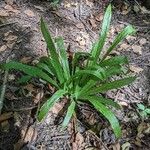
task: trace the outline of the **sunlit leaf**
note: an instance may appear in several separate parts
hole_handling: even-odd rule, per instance
[[[14,69],[19,70],[27,74],[32,77],[38,77],[52,84],[52,85],[56,85],[54,86],[58,87],[57,83],[52,79],[45,73],[43,71],[36,67],[32,66],[31,66],[17,62],[13,61],[11,61],[5,64],[3,64],[3,68],[6,69]]]
[[[40,121],[45,117],[48,112],[53,106],[53,105],[67,92],[63,90],[59,90],[55,92],[52,96],[52,97],[47,100],[43,105],[40,110],[38,116],[38,120]]]
[[[93,106],[102,114],[103,114],[103,116],[107,118],[110,123],[113,130],[117,138],[119,138],[121,135],[121,130],[118,120],[112,112],[104,105],[99,101],[96,99],[90,98],[89,96],[89,99],[88,99]]]
[[[129,84],[133,82],[136,78],[137,77],[129,77],[127,78],[122,79],[118,80],[117,80],[103,84],[101,86],[94,88],[90,91],[89,90],[89,94],[93,94],[107,92],[109,90],[116,89]]]
[[[47,44],[47,46],[49,50],[49,54],[52,60],[51,62],[56,72],[58,79],[60,82],[61,83],[65,82],[64,81],[64,77],[61,65],[59,61],[59,56],[57,52],[53,41],[47,27],[42,18],[41,19],[41,30],[44,38]]]
[[[59,59],[60,57],[60,61],[62,64],[63,69],[65,78],[68,80],[70,76],[70,73],[68,60],[67,53],[64,46],[64,42],[62,38],[63,37],[58,37],[60,38],[56,38],[56,40],[55,40],[57,45],[60,56]]]
[[[63,127],[66,127],[68,124],[75,110],[75,101],[72,100],[70,106],[68,108],[67,113],[62,124]]]
[[[97,62],[97,61],[102,50],[103,46],[104,46],[108,31],[109,31],[111,18],[112,13],[111,10],[111,5],[109,5],[106,10],[103,21],[102,26],[101,33],[98,41],[94,46],[92,50],[92,56],[94,59],[95,60],[91,63],[94,64]]]

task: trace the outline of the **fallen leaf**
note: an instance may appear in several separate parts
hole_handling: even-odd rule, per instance
[[[96,20],[92,18],[90,19],[89,20],[89,21],[92,27],[95,28],[97,27],[97,25],[95,21]]]
[[[133,8],[133,9],[136,13],[140,12],[140,9],[138,5],[134,5]]]
[[[21,132],[23,136],[24,141],[25,143],[28,142],[35,141],[37,137],[37,135],[38,135],[36,130],[34,130],[36,129],[30,126],[27,130],[27,131],[26,133],[26,129],[22,130]]]
[[[103,14],[100,13],[95,16],[95,20],[100,22],[101,21],[103,20]]]
[[[5,0],[5,3],[11,5],[13,5],[15,1],[16,0]]]
[[[82,29],[84,28],[84,25],[81,23],[77,23],[76,26],[77,28]]]
[[[132,50],[136,53],[140,55],[142,54],[142,47],[137,45],[133,45],[132,48]]]
[[[113,150],[120,150],[121,148],[120,143],[116,142],[118,143],[113,144],[112,147]]]
[[[117,103],[120,105],[123,106],[128,106],[128,103],[121,101]]]
[[[136,37],[130,35],[126,37],[126,40],[129,42],[136,40]]]
[[[16,9],[14,9],[11,5],[7,5],[4,7],[8,12],[12,12],[17,14],[21,12],[20,11]]]
[[[13,112],[7,112],[9,113],[4,113],[0,115],[0,122],[2,122],[11,118],[12,116],[13,118]]]
[[[0,52],[2,52],[6,50],[8,48],[6,47],[8,46],[4,45],[0,47]]]
[[[93,7],[94,4],[92,4],[94,3],[87,0],[85,1],[87,2],[85,2],[87,6],[92,7]]]
[[[128,142],[125,143],[121,146],[122,150],[130,150],[131,144]]]
[[[8,77],[8,81],[12,81],[15,80],[15,75],[13,74],[9,74]]]
[[[129,67],[132,72],[139,73],[143,71],[143,69],[139,67],[131,65],[130,67]]]
[[[40,100],[41,102],[41,98],[42,99],[44,95],[44,91],[42,90],[40,91],[39,91],[33,99],[34,103],[37,104]]]
[[[36,90],[35,86],[33,84],[29,84],[25,86],[24,85],[24,89],[25,89],[32,93],[33,92]]]
[[[120,45],[120,48],[123,49],[128,50],[129,46],[128,44],[124,43]]]
[[[21,58],[20,62],[26,64],[30,62],[31,62],[32,57],[30,56],[26,57]]]
[[[140,39],[139,44],[142,45],[146,44],[147,40],[145,38],[141,38],[143,39]]]
[[[34,12],[28,9],[24,11],[25,14],[30,17],[34,17],[35,16]]]
[[[0,17],[5,17],[9,16],[9,13],[5,10],[0,10]]]

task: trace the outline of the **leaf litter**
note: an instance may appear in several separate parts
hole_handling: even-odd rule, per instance
[[[36,138],[36,142],[37,146],[40,146],[38,142],[38,140],[46,145],[45,142],[49,143],[48,142],[48,141],[52,136],[57,138],[61,132],[58,132],[59,129],[52,124],[52,121],[55,115],[61,110],[62,106],[62,104],[57,104],[56,108],[52,111],[51,115],[49,115],[45,124],[39,125],[41,127],[37,132],[39,133]],[[79,132],[75,135],[77,135],[74,147],[75,148],[79,145],[83,146],[86,149],[105,149],[102,143],[100,145],[100,141],[96,141],[98,140],[95,135],[87,134],[86,136]],[[145,45],[149,42],[145,38],[141,38],[139,41],[139,45],[137,44],[131,47],[129,46],[131,42],[136,40],[136,36],[132,37],[127,38],[127,43],[120,44],[119,55],[123,50],[131,52],[131,48],[135,54],[143,56],[143,45]],[[6,36],[5,42],[6,42],[3,46],[1,51],[0,52],[5,52],[5,49],[7,52],[6,46],[11,49],[12,49],[17,40],[18,37],[13,33],[8,33],[6,32],[5,38]],[[0,10],[0,16],[4,17],[8,17],[10,15],[15,14],[19,14],[20,12],[20,8],[19,10],[14,7],[8,6],[12,4],[9,4],[4,7],[3,12],[2,14]],[[86,111],[85,115],[86,115],[87,121],[88,123],[89,121],[92,126],[96,123],[99,124],[102,120],[100,121],[97,120],[97,115],[92,115],[94,111],[90,110],[92,111]],[[91,22],[87,17],[87,21],[91,23],[89,27],[90,28],[96,28],[96,25],[101,21],[103,17],[102,12],[98,12],[96,17],[95,15]],[[116,145],[113,142],[109,145],[114,148],[112,149],[117,149],[122,148],[127,149],[132,146],[133,143],[134,145],[134,141],[130,141],[128,142],[124,142],[123,144],[117,143]],[[126,96],[126,94],[122,93],[119,98],[120,100],[120,104],[124,107],[131,107],[128,101],[131,98]],[[143,145],[143,139],[141,143],[141,139],[144,135],[149,131],[145,131],[146,129],[140,129],[140,125],[138,128],[139,135],[137,137],[137,142],[136,144],[140,146]],[[88,36],[84,37],[81,36],[77,38],[78,45],[82,46],[82,49],[85,49],[86,43],[86,37]],[[140,67],[136,67],[139,65],[135,65],[130,67],[131,71],[138,74],[144,71],[144,69]],[[36,17],[35,12],[31,9],[25,9],[27,10],[31,10],[26,12],[25,10],[23,11],[25,15],[29,17],[30,19]],[[122,9],[122,14],[129,14],[130,10],[129,6],[124,6]],[[119,31],[121,27],[119,25],[112,29],[112,36],[115,36],[115,32]],[[35,96],[34,96],[36,100],[35,101],[36,104],[41,100],[42,96],[40,96],[40,92]],[[37,89],[31,86],[27,87],[28,92],[34,93]],[[70,4],[69,3],[64,6],[68,9],[72,9],[72,6],[77,6],[77,4]],[[82,23],[75,26],[80,29],[78,30],[83,30],[85,27]],[[87,6],[92,8],[94,3],[91,1],[86,1]],[[42,133],[41,135],[41,129],[47,137],[50,133],[49,139],[43,138]],[[26,63],[30,63],[30,57],[29,60],[25,57],[21,60]],[[107,138],[110,136],[108,133],[107,137],[105,133],[106,138],[109,143],[109,140],[113,141],[113,136],[111,136],[112,139]],[[31,135],[29,135],[28,141],[32,143],[35,147],[35,143],[31,141]],[[57,144],[58,146],[60,141],[55,145],[51,143],[50,145],[58,149]],[[149,130],[148,125],[142,124],[143,128],[146,126],[147,130]],[[52,132],[47,132],[47,134],[45,130],[50,130],[50,129],[54,131]],[[124,128],[125,132],[128,132],[128,128]],[[130,117],[128,117],[127,122],[131,121]],[[67,138],[66,133],[65,134],[65,135],[61,140],[65,137]],[[101,130],[104,125],[103,124],[100,128]],[[126,139],[130,139],[129,135]],[[106,128],[106,133],[109,132]],[[102,123],[106,124],[104,121],[104,119]],[[73,36],[73,38],[77,37],[78,36]],[[63,143],[68,144],[66,141]],[[50,127],[47,127],[47,123],[48,125]],[[99,132],[98,134],[98,139],[99,137]],[[84,111],[85,107],[83,107]],[[53,117],[53,113],[55,114]],[[140,140],[138,138],[140,137]],[[140,144],[138,142],[140,141]],[[115,90],[114,93],[115,95]],[[106,144],[107,146],[107,141]],[[95,148],[98,147],[100,148]]]

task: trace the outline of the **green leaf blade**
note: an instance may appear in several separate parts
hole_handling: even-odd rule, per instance
[[[61,90],[59,90],[52,95],[52,97],[47,100],[40,109],[38,116],[38,120],[40,121],[45,117],[48,112],[59,99],[65,94],[66,94],[66,91],[59,89]]]
[[[67,113],[63,122],[62,125],[64,128],[67,126],[70,120],[73,115],[75,109],[75,105],[76,105],[75,101],[72,100],[70,106],[68,108]]]
[[[121,130],[118,120],[112,112],[106,107],[104,106],[106,105],[104,105],[95,99],[91,98],[93,99],[90,98],[88,99],[91,104],[102,114],[103,114],[103,116],[107,118],[110,123],[113,130],[117,138],[121,137]]]
[[[104,84],[99,87],[97,87],[94,89],[90,91],[89,90],[89,94],[93,95],[92,94],[107,92],[109,90],[116,89],[129,84],[133,82],[136,78],[137,77],[129,77],[127,78],[126,78],[114,81],[107,83]]]
[[[91,64],[95,64],[97,61],[102,50],[103,46],[104,46],[108,31],[109,31],[111,19],[112,14],[111,10],[111,6],[110,4],[107,8],[105,13],[104,16],[102,27],[101,33],[98,41],[94,46],[92,50],[92,56],[94,59],[93,63]]]

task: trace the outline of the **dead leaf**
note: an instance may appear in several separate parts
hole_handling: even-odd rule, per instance
[[[5,3],[11,5],[13,5],[15,1],[16,0],[5,0]]]
[[[35,16],[34,12],[28,9],[24,11],[25,14],[30,17],[34,17]]]
[[[15,80],[15,75],[13,74],[9,74],[8,77],[8,81],[12,81]]]
[[[24,89],[25,89],[32,93],[32,92],[36,91],[36,89],[34,85],[33,84],[29,84],[25,86],[24,85]]]
[[[34,130],[36,129],[30,126],[27,130],[27,131],[26,133],[26,129],[22,130],[21,132],[23,136],[24,142],[27,143],[25,142],[30,142],[36,140],[37,136],[38,135],[36,130]]]
[[[134,5],[133,8],[133,9],[136,13],[140,12],[140,9],[138,5]]]
[[[125,143],[121,146],[122,150],[130,150],[131,144],[128,142]]]
[[[6,5],[4,8],[9,12],[16,13],[16,14],[20,13],[20,11],[16,9],[15,9],[10,5]]]
[[[44,95],[44,91],[42,90],[40,90],[33,99],[34,103],[37,104],[40,100],[41,102],[41,98],[42,99]]]
[[[80,135],[79,131],[75,136],[75,142],[74,140],[72,150],[81,150],[82,145],[84,141],[84,139],[82,135],[81,133]]]
[[[79,44],[80,46],[84,46],[86,43],[85,39],[83,37],[79,36],[77,36],[76,40]]]
[[[0,122],[2,122],[11,118],[12,116],[13,118],[13,112],[7,112],[9,113],[4,113],[0,115]]]
[[[147,40],[145,38],[141,38],[143,39],[140,39],[139,44],[142,45],[146,44]]]
[[[126,40],[129,42],[136,40],[136,37],[130,35],[126,37]]]
[[[120,150],[121,148],[120,143],[116,142],[118,143],[113,144],[112,146],[113,150]]]
[[[131,71],[139,74],[139,73],[143,71],[143,69],[139,67],[131,65],[130,67],[129,67]]]
[[[81,23],[77,23],[76,26],[77,28],[82,29],[84,28],[84,25]]]
[[[30,62],[31,62],[32,57],[28,56],[29,57],[25,57],[21,58],[20,62],[26,64]]]
[[[86,5],[90,6],[88,7],[93,7],[94,3],[93,5],[93,2],[91,2],[87,0],[86,0],[85,4],[86,2]]]
[[[142,55],[142,47],[137,45],[133,45],[132,48],[132,50],[136,53],[140,55]]]
[[[128,106],[128,103],[122,101],[117,103],[119,103],[119,105],[124,106]]]
[[[92,27],[94,28],[98,27],[97,26],[95,19],[91,18],[90,20],[89,18],[89,21]]]
[[[128,50],[129,46],[128,44],[124,43],[122,44],[121,44],[120,48],[123,49]]]
[[[95,20],[100,22],[101,21],[103,20],[103,14],[100,13],[95,16]]]
[[[6,50],[8,48],[6,47],[8,46],[4,45],[0,47],[0,52],[2,52]]]
[[[5,17],[9,16],[9,13],[5,10],[0,10],[0,17]]]

